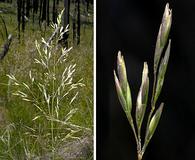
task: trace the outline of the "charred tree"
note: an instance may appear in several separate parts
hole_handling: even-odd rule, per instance
[[[39,9],[40,7],[39,12],[39,26],[41,26],[41,22],[42,12],[43,0],[40,0],[40,2]]]
[[[70,9],[70,0],[64,0],[64,9],[65,7],[64,16],[64,28],[66,28],[66,27],[69,23],[69,17],[70,13],[69,15]]]
[[[47,0],[43,0],[42,9],[42,23],[45,19],[46,20],[47,6]]]
[[[73,43],[76,44],[76,37],[77,33],[75,32],[77,32],[76,27],[76,15],[77,9],[76,4],[76,0],[74,0],[74,10],[72,20],[73,25],[72,23],[73,33]]]
[[[89,0],[86,0],[87,4],[87,12],[89,12]]]
[[[39,1],[40,0],[33,0],[33,11],[36,15],[38,13]]]
[[[6,41],[2,46],[0,52],[0,60],[3,60],[4,56],[5,57],[9,50],[10,45],[12,41],[12,36],[10,33]]]
[[[2,34],[3,41],[5,38],[5,42],[0,49],[0,60],[2,60],[8,52],[10,44],[11,44],[12,39],[12,35],[10,33],[8,36],[8,32],[6,24],[4,19],[0,14],[0,19],[2,23],[2,28],[3,30],[1,31],[5,33],[5,36]]]
[[[47,5],[46,3],[47,7],[46,16],[47,22],[47,26],[49,26],[50,21],[49,16],[50,18],[49,13],[49,1],[51,0],[46,0],[47,2],[46,1]]]
[[[70,12],[69,14],[70,10],[70,0],[64,0],[64,9],[65,7],[64,16],[64,20],[63,27],[66,28],[69,24],[69,18]],[[68,47],[68,42],[69,32],[65,32],[63,36],[63,41],[65,46]]]
[[[18,29],[18,37],[20,40],[20,31],[21,19],[21,15],[22,1],[21,0],[17,0],[17,15]]]
[[[33,5],[32,3],[33,11],[32,9],[33,13],[33,25],[34,23],[34,17],[35,13],[36,9],[35,11],[36,6],[36,2],[37,1],[33,0]]]
[[[52,15],[52,19],[53,23],[56,23],[56,17],[57,13],[56,8],[56,0],[53,0],[53,9],[52,13],[53,11]]]
[[[25,13],[26,17],[28,17],[29,19],[30,13],[30,0],[26,0],[26,15]]]
[[[33,25],[35,21],[35,14],[39,13],[38,12],[39,2],[39,0],[32,0],[32,10],[33,14],[32,12],[33,16]]]
[[[80,20],[80,0],[74,0],[74,11],[72,19],[73,25],[73,40],[74,44],[79,45],[80,43],[80,23],[81,25]]]
[[[25,30],[25,0],[22,0],[22,32],[26,31]]]
[[[80,0],[77,0],[77,45],[81,44],[80,43]]]

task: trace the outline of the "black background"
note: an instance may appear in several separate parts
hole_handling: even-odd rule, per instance
[[[153,58],[156,39],[166,3],[168,1],[173,11],[173,21],[170,36],[172,40],[170,59],[163,88],[158,104],[163,101],[165,105],[162,116],[156,131],[148,147],[144,156],[144,160],[194,160],[195,144],[195,82],[194,78],[195,70],[195,0],[174,0],[170,1],[158,0],[149,1],[133,0],[97,0],[97,92],[97,160],[136,160],[136,147],[133,134],[121,106],[120,105],[116,94],[113,77],[113,69],[116,68],[116,59],[118,50],[121,50],[126,62],[129,81],[134,105],[136,102],[136,98],[141,81],[143,62],[147,61],[149,65],[150,79],[152,82],[152,74]]]

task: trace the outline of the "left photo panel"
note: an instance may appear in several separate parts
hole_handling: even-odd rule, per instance
[[[76,160],[80,159],[87,160],[93,160],[94,156],[93,128],[94,106],[93,86],[94,76],[94,0],[0,0],[0,160],[64,160]]]

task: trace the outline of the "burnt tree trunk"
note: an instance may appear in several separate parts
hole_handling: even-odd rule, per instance
[[[66,27],[69,23],[69,18],[70,4],[70,0],[64,0],[64,9],[65,7],[64,16],[64,28],[66,28]]]
[[[64,9],[65,7],[64,16],[64,22],[63,27],[66,28],[69,24],[69,18],[70,4],[70,0],[64,0]],[[63,39],[65,47],[68,47],[68,41],[69,33],[67,32],[65,32],[64,36],[63,34]]]
[[[51,0],[47,0],[47,9],[46,13],[47,25],[49,26],[50,21],[49,16],[50,18],[49,13],[49,3],[50,5],[49,1]]]
[[[26,31],[25,30],[25,0],[22,0],[22,32]]]
[[[56,0],[53,0],[53,12],[52,19],[53,23],[56,23],[56,13],[57,15],[56,10]]]
[[[87,0],[87,12],[89,12],[89,0]]]
[[[36,13],[37,15],[39,4],[39,0],[33,0],[33,9],[34,13]]]
[[[76,37],[77,33],[75,32],[77,32],[76,27],[76,17],[77,9],[76,4],[76,0],[74,0],[74,10],[72,20],[73,24],[72,28],[73,26],[73,43],[76,44]]]
[[[41,23],[42,11],[43,0],[40,0],[40,4],[39,9],[40,7],[39,12],[39,26],[41,26]]]
[[[47,9],[47,0],[43,0],[42,9],[42,23],[45,19],[46,21],[46,15],[47,11],[46,13]]]
[[[26,17],[28,17],[29,19],[30,13],[30,0],[26,0]]]
[[[21,18],[21,7],[22,7],[21,3],[22,1],[21,0],[17,0],[17,14],[18,28],[18,37],[20,40],[20,32]]]
[[[77,0],[77,45],[81,44],[80,43],[80,0]]]
[[[32,9],[33,13],[33,25],[34,23],[34,15],[36,12],[36,0],[33,0],[32,4],[33,10]]]
[[[3,60],[4,56],[5,57],[9,50],[9,47],[12,41],[12,35],[10,34],[7,39],[5,43],[5,44],[2,45],[0,52],[0,60]]]

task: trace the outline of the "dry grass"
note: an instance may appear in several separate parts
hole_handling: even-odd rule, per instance
[[[55,152],[57,147],[64,146],[67,142],[71,142],[92,134],[93,121],[93,75],[93,61],[92,46],[90,43],[92,36],[92,31],[91,26],[85,27],[85,35],[82,29],[81,45],[79,47],[75,46],[71,51],[64,55],[65,61],[61,63],[54,69],[52,64],[64,52],[53,42],[46,52],[42,46],[41,37],[43,35],[39,30],[33,31],[30,22],[27,26],[27,30],[21,38],[20,43],[17,38],[17,30],[13,27],[16,23],[14,19],[14,14],[11,13],[3,15],[6,20],[8,31],[14,35],[14,39],[11,45],[9,53],[1,63],[0,61],[0,97],[2,101],[0,104],[5,109],[6,121],[6,125],[2,126],[0,133],[0,159],[34,159],[43,155],[52,153],[53,160],[56,157]],[[67,89],[74,88],[59,104],[59,93],[55,95],[54,90],[60,86],[66,89],[60,95],[64,95],[67,91]],[[56,54],[46,68],[43,64],[34,64],[34,57],[41,62],[41,58],[45,63],[49,55],[49,51]],[[62,79],[68,78],[70,83],[69,87],[62,85]],[[53,31],[48,28],[44,39],[47,39],[52,32]],[[41,54],[38,54],[37,49],[35,43],[36,38],[40,47]],[[70,71],[65,74],[67,76],[62,77],[64,70]],[[15,92],[17,96],[11,94]],[[14,85],[12,85],[17,83],[21,85]],[[50,71],[46,69],[50,67]],[[28,76],[30,72],[32,76]],[[82,83],[78,80],[82,79]],[[30,94],[33,93],[34,97]],[[5,75],[11,75],[8,77]],[[34,77],[34,82],[32,82]],[[40,106],[36,104],[41,104]]]

